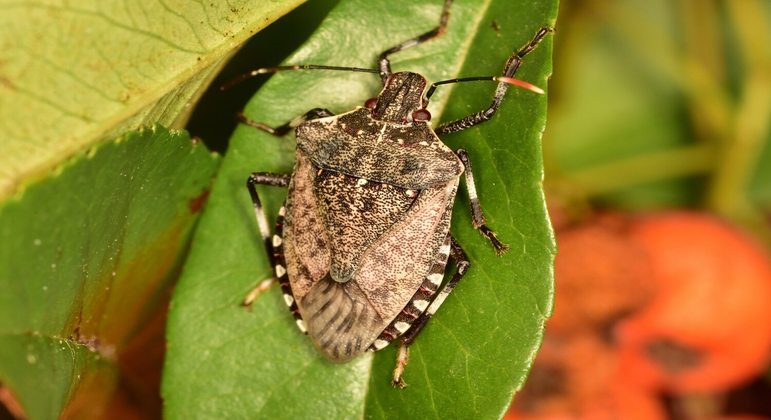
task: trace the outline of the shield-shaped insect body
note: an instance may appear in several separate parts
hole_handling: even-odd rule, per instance
[[[420,302],[428,302],[439,286],[427,278],[431,274],[440,274],[431,279],[440,280],[449,254],[448,232],[452,207],[463,165],[457,156],[439,140],[426,121],[408,121],[405,111],[413,112],[420,108],[425,79],[415,73],[397,73],[390,76],[377,104],[373,109],[363,107],[345,114],[307,121],[297,128],[297,158],[285,206],[282,234],[283,251],[277,262],[279,280],[288,277],[287,300],[293,301],[314,343],[332,360],[346,361],[371,347],[376,348],[387,340],[376,341],[392,323],[390,334],[395,336],[405,331],[427,306]]]
[[[464,150],[451,151],[438,136],[459,131],[490,119],[496,112],[510,83],[536,89],[528,84],[513,78],[524,56],[531,52],[552,29],[545,27],[506,61],[502,76],[453,79],[433,83],[428,89],[425,77],[412,72],[391,72],[388,55],[441,35],[448,20],[450,0],[446,0],[439,27],[381,53],[378,70],[315,65],[279,67],[257,70],[251,74],[308,69],[342,70],[379,73],[385,85],[379,95],[357,109],[337,116],[320,107],[286,124],[275,128],[243,118],[245,123],[279,136],[296,129],[296,161],[292,175],[253,172],[247,182],[259,225],[286,302],[300,327],[330,360],[344,362],[368,350],[379,350],[398,338],[401,344],[393,381],[404,387],[401,375],[407,360],[407,348],[466,272],[470,264],[462,248],[449,234],[451,212],[460,180],[463,175],[469,195],[473,226],[487,237],[498,253],[507,249],[486,224],[477,195],[469,158]],[[489,108],[432,129],[427,104],[436,87],[442,84],[493,79],[499,83]],[[289,188],[287,198],[277,217],[275,233],[271,233],[255,186],[259,184]],[[453,260],[456,270],[449,280],[443,281],[448,258]]]

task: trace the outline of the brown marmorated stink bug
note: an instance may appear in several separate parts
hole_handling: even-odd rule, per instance
[[[461,175],[465,173],[473,224],[500,254],[507,248],[486,224],[477,196],[468,155],[464,150],[452,151],[437,136],[463,130],[490,119],[497,110],[510,83],[538,91],[534,86],[513,78],[522,61],[552,29],[544,26],[531,40],[508,58],[501,76],[461,78],[435,82],[426,90],[426,78],[413,72],[391,72],[389,55],[442,35],[447,24],[452,0],[445,1],[438,27],[380,53],[378,70],[318,65],[299,65],[254,70],[249,76],[287,70],[321,69],[378,73],[385,85],[379,95],[366,101],[364,106],[338,116],[321,107],[276,128],[241,117],[244,123],[281,137],[296,128],[297,148],[293,174],[252,173],[247,182],[259,227],[285,300],[299,327],[331,361],[344,362],[366,351],[378,351],[399,338],[400,345],[392,383],[404,388],[402,374],[408,358],[408,347],[470,267],[468,257],[449,232],[450,217]],[[433,129],[428,125],[432,115],[425,109],[437,85],[478,80],[499,81],[491,105],[484,110]],[[288,195],[277,217],[275,233],[271,234],[256,188],[257,184],[288,188]],[[443,282],[445,267],[451,256],[457,269],[449,281]],[[247,297],[248,304],[265,283]]]

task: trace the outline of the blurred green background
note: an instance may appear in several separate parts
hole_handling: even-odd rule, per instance
[[[771,1],[624,0],[611,2],[593,1],[562,1],[561,7],[547,129],[544,138],[547,186],[553,199],[574,205],[593,203],[633,210],[675,207],[704,208],[743,225],[768,244],[771,239],[768,222],[771,199],[771,156],[769,123],[771,105]]]

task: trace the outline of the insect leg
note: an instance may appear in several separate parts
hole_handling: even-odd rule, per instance
[[[486,221],[477,195],[472,168],[470,162],[467,151],[460,149],[455,152],[463,164],[465,168],[464,172],[467,190],[469,196],[473,226],[483,234],[491,243],[495,249],[496,253],[500,254],[508,250],[508,246],[500,241],[492,230],[486,225]]]
[[[426,323],[440,307],[457,284],[464,276],[470,266],[470,262],[466,254],[454,238],[451,237],[450,256],[453,260],[456,267],[456,271],[453,276],[439,291],[431,303],[422,315],[418,318],[410,329],[401,338],[402,343],[408,346],[413,342]]]
[[[247,180],[246,185],[251,197],[255,212],[256,219],[263,239],[265,241],[267,249],[272,250],[272,243],[270,239],[270,230],[268,226],[267,219],[256,189],[257,184],[281,187],[286,187],[289,185],[290,175],[284,174],[265,173],[257,172],[251,174]]]
[[[378,61],[379,65],[380,77],[384,83],[388,76],[392,73],[390,63],[388,56],[399,51],[415,46],[432,39],[441,36],[445,31],[449,16],[449,10],[453,0],[445,0],[441,14],[439,25],[433,29],[416,37],[405,41],[395,46],[388,49],[380,54]]]
[[[287,187],[289,184],[290,176],[286,174],[262,173],[252,173],[247,180],[246,185],[251,197],[254,208],[256,218],[261,235],[270,259],[271,263],[275,265],[274,258],[275,251],[273,246],[274,240],[271,238],[266,216],[256,189],[256,184],[283,187]],[[262,291],[266,290],[272,284],[273,278],[262,282],[255,288],[247,294],[243,302],[245,306],[250,305]]]
[[[491,103],[487,109],[483,110],[454,121],[440,125],[434,130],[438,135],[447,134],[463,130],[487,121],[496,113],[509,86],[507,82],[499,82]],[[554,31],[551,27],[543,27],[537,31],[532,40],[531,40],[512,55],[511,55],[504,66],[503,77],[513,77],[522,63],[522,59],[536,48],[545,37],[548,34]]]
[[[470,263],[466,254],[454,238],[450,237],[451,241],[450,252],[450,256],[453,260],[456,267],[456,271],[452,278],[440,289],[436,296],[428,307],[413,324],[411,328],[402,336],[397,355],[396,367],[393,372],[392,381],[394,385],[402,388],[406,387],[403,377],[403,373],[409,357],[409,346],[415,339],[425,326],[428,321],[439,308],[468,270]]]
[[[277,127],[271,127],[263,123],[255,121],[247,117],[242,112],[237,115],[238,120],[246,125],[256,128],[278,137],[284,136],[292,130],[306,121],[321,118],[332,116],[334,115],[331,111],[321,108],[315,108],[302,115],[284,124]]]

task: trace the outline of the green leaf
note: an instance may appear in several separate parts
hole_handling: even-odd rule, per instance
[[[131,357],[144,327],[162,306],[174,278],[218,159],[201,146],[194,146],[185,132],[174,133],[158,127],[133,133],[76,156],[61,165],[49,176],[33,184],[0,205],[0,312],[0,381],[9,388],[31,419],[58,418],[64,410],[71,416],[96,415],[103,410],[117,387],[121,365]]]
[[[487,241],[470,226],[467,193],[461,192],[455,207],[452,232],[470,256],[470,271],[411,348],[411,359],[406,372],[407,390],[394,389],[389,382],[396,354],[391,348],[341,365],[326,361],[307,338],[297,330],[276,286],[267,291],[247,310],[239,305],[245,295],[272,272],[259,235],[244,180],[251,171],[291,172],[294,144],[291,135],[282,140],[243,126],[236,131],[196,237],[180,283],[175,290],[168,326],[168,348],[162,390],[167,418],[213,417],[274,418],[455,418],[500,417],[526,375],[541,339],[543,324],[551,311],[553,242],[541,189],[540,137],[545,123],[546,97],[511,88],[498,114],[488,123],[444,138],[450,147],[468,149],[474,167],[479,194],[490,225],[512,249],[498,258]],[[531,38],[539,27],[555,23],[556,0],[512,6],[510,0],[458,1],[453,6],[448,30],[443,37],[394,55],[393,69],[417,71],[434,81],[455,77],[499,74],[507,57]],[[431,29],[438,21],[442,1],[393,0],[388,3],[344,0],[333,10],[317,32],[288,62],[374,67],[377,55],[386,48]],[[288,72],[274,75],[246,107],[246,115],[272,125],[281,124],[315,107],[325,107],[338,114],[354,108],[379,92],[380,82],[376,75],[333,72]],[[490,103],[495,84],[480,82],[439,88],[430,108],[435,120],[447,121],[482,109]],[[551,40],[550,36],[523,64],[518,77],[545,88],[550,71]],[[260,188],[269,215],[274,216],[286,193],[279,188]]]
[[[173,127],[183,127],[190,107],[227,58],[250,36],[299,4],[303,0],[281,0],[267,1],[239,0],[185,3],[155,2],[104,2],[96,0],[81,0],[72,2],[3,2],[0,20],[0,132],[4,150],[0,157],[0,199],[8,197],[31,177],[43,177],[63,159],[96,143],[144,125],[160,124]]]

